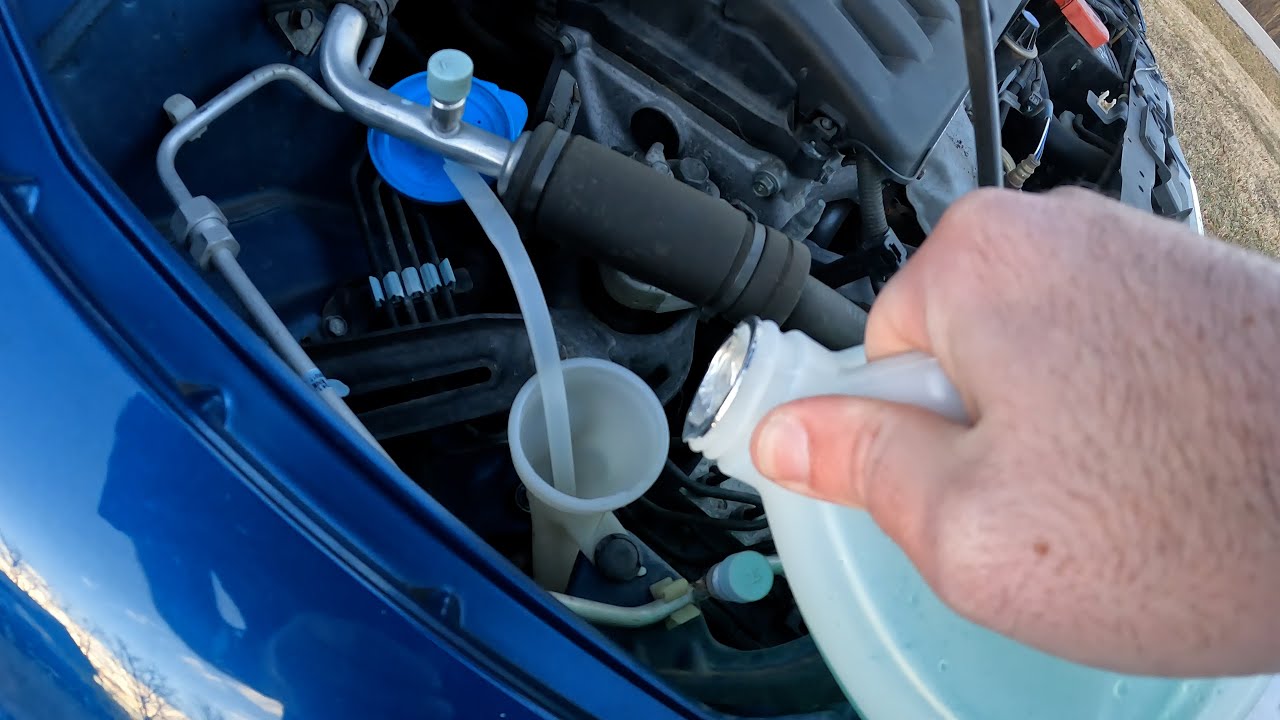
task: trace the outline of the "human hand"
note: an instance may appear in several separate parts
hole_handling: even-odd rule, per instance
[[[885,288],[870,313],[865,349],[872,359],[916,349],[934,355],[962,394],[974,423],[966,428],[917,408],[859,398],[827,397],[796,401],[774,411],[757,429],[752,451],[757,467],[777,483],[812,496],[861,507],[901,546],[942,599],[970,619],[1057,655],[1122,671],[1174,675],[1240,674],[1280,670],[1280,458],[1280,270],[1273,262],[1082,190],[1036,195],[987,190],[970,194],[950,208],[926,243]]]

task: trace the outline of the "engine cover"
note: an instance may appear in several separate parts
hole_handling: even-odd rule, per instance
[[[805,147],[813,143],[830,143],[842,149],[864,148],[902,180],[914,176],[968,90],[958,7],[952,0],[561,0],[560,20],[589,30],[598,42],[673,90],[725,126],[784,160],[793,173],[811,177],[821,170],[811,162],[818,154]],[[997,37],[1019,9],[1024,0],[991,0],[993,28]]]

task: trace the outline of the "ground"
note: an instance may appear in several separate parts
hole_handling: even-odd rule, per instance
[[[1172,89],[1175,106],[1175,126],[1198,186],[1207,232],[1258,251],[1280,256],[1280,73],[1263,57],[1214,0],[1145,0],[1144,9],[1148,23],[1148,34],[1161,70]]]

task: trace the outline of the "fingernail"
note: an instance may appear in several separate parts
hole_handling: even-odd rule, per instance
[[[781,485],[797,486],[808,485],[810,472],[809,444],[807,432],[803,424],[786,412],[773,414],[761,429],[758,438],[758,458],[760,472]]]

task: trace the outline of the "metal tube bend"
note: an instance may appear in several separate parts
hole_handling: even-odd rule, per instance
[[[176,205],[180,206],[192,199],[192,195],[176,170],[175,161],[179,150],[195,135],[256,91],[269,83],[282,80],[290,82],[299,88],[312,100],[328,110],[341,113],[342,108],[323,88],[297,67],[277,63],[258,68],[231,85],[175,125],[162,140],[156,155],[157,171],[162,184]]]
[[[431,121],[430,108],[402,98],[375,84],[364,77],[356,61],[357,52],[367,29],[367,21],[359,11],[349,5],[339,5],[334,8],[325,27],[320,54],[320,70],[330,94],[348,115],[362,123],[438,153],[475,169],[482,174],[497,178],[501,173],[513,146],[511,141],[467,123],[447,135],[436,130]]]

